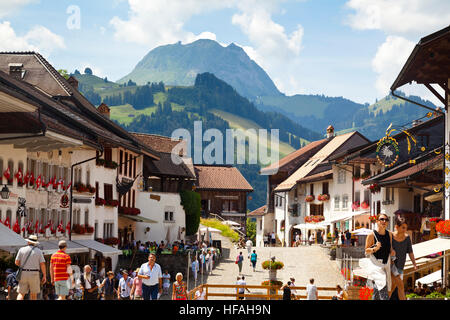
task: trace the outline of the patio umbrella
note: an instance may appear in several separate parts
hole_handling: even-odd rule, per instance
[[[200,228],[199,231],[200,232],[205,233],[203,232],[217,233],[221,233],[222,231],[218,229],[210,227],[206,228],[205,226],[204,228]]]
[[[352,234],[360,236],[358,235],[368,235],[374,232],[373,231],[373,230],[368,229],[364,228],[360,228],[362,229],[358,229],[351,232]]]

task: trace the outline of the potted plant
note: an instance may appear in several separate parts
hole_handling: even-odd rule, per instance
[[[444,238],[450,239],[450,220],[445,220],[438,222],[436,225],[436,232],[437,232],[439,237]]]
[[[355,210],[359,210],[360,206],[360,202],[359,201],[355,201],[352,205],[352,209]]]
[[[370,192],[373,194],[377,193],[381,191],[381,187],[377,184],[372,184],[374,185],[370,185],[369,188]]]
[[[365,201],[361,203],[361,208],[365,210],[369,208],[370,206],[368,202],[369,201]]]
[[[306,195],[305,201],[308,202],[313,202],[315,199],[314,195],[308,195],[307,197]]]

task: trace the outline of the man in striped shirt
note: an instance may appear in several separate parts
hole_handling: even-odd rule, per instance
[[[70,256],[66,253],[67,243],[63,240],[58,243],[58,245],[60,250],[55,253],[51,256],[50,267],[51,282],[55,287],[55,293],[59,296],[57,300],[66,300],[66,297],[69,293],[69,285],[67,280],[69,279],[69,274],[68,269],[71,264],[71,260]]]

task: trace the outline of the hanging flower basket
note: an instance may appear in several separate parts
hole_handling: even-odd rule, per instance
[[[377,219],[377,216],[373,215],[372,214],[369,218],[369,219],[371,223],[375,223]]]
[[[305,201],[308,202],[313,202],[315,200],[315,196],[313,195],[308,195],[307,197],[306,195]]]
[[[325,220],[324,216],[306,216],[304,219],[305,223],[317,223],[321,222]]]
[[[365,172],[361,174],[361,179],[365,180],[365,179],[369,178],[371,174],[369,173],[371,172]]]
[[[324,202],[325,202],[330,200],[330,196],[327,194],[322,194],[318,196],[318,200]]]
[[[370,185],[369,188],[370,192],[373,194],[377,193],[381,191],[381,187],[377,184],[372,184],[374,185]]]

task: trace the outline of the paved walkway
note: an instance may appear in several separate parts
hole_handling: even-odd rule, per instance
[[[230,253],[213,271],[213,274],[208,276],[205,282],[209,284],[236,284],[236,278],[239,274],[238,266],[235,263],[236,256],[242,251],[245,258],[244,260],[242,273],[245,277],[248,285],[261,285],[261,282],[268,280],[268,271],[262,269],[261,263],[275,256],[277,261],[282,261],[285,265],[284,269],[278,271],[277,278],[285,283],[293,276],[296,280],[296,286],[306,286],[309,282],[309,278],[314,278],[316,286],[321,287],[335,287],[337,284],[344,285],[344,279],[340,273],[335,261],[330,261],[327,250],[317,245],[309,246],[303,246],[295,248],[268,247],[262,248],[252,248],[258,253],[258,261],[256,271],[254,273],[247,256],[247,250],[237,250],[228,239],[218,235],[214,235],[214,239],[218,239],[222,240],[222,247],[230,250],[223,250]],[[235,293],[234,289],[211,289],[212,292],[226,292]],[[263,293],[261,289],[252,289],[251,293]],[[328,296],[331,292],[323,292]],[[216,297],[221,300],[226,298]]]

